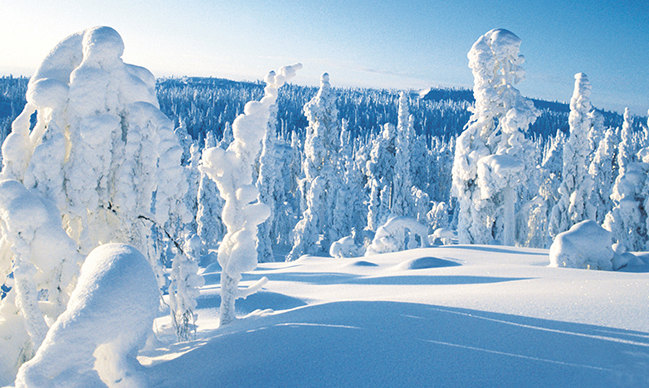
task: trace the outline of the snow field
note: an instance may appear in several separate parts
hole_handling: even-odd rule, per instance
[[[260,386],[355,387],[470,386],[478,382],[482,386],[530,387],[547,386],[585,387],[644,386],[649,380],[649,311],[645,308],[649,294],[649,264],[634,267],[635,273],[581,270],[549,267],[548,251],[539,249],[463,245],[421,249],[377,255],[360,259],[341,259],[307,256],[290,263],[261,263],[255,271],[243,275],[244,286],[266,276],[269,280],[262,291],[236,303],[238,321],[217,329],[219,272],[203,272],[206,282],[198,299],[197,340],[175,345],[166,317],[157,319],[158,338],[170,340],[166,345],[140,352],[139,361],[144,363],[151,386]],[[204,360],[215,360],[206,367]]]

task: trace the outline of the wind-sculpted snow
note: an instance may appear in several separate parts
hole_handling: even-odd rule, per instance
[[[247,282],[266,275],[271,280],[255,302],[240,310],[245,316],[235,324],[213,329],[215,305],[212,301],[213,289],[203,289],[205,297],[198,321],[199,329],[197,341],[180,345],[172,344],[141,352],[140,357],[151,386],[172,387],[180,385],[210,387],[216,384],[227,387],[340,387],[487,386],[512,387],[571,386],[578,387],[645,386],[649,381],[646,365],[649,350],[647,309],[639,308],[648,289],[646,274],[573,270],[547,267],[548,250],[457,245],[449,247],[430,248],[372,256],[370,265],[353,260],[306,256],[298,261],[286,263],[260,263]],[[265,305],[287,310],[267,311]],[[204,360],[220,360],[207,366]]]

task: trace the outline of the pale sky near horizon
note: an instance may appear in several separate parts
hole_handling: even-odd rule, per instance
[[[421,89],[432,86],[472,87],[473,80],[466,55],[474,42],[484,33],[494,28],[506,28],[522,38],[521,52],[525,57],[526,79],[517,86],[525,96],[567,102],[572,95],[575,73],[586,72],[592,85],[591,99],[594,107],[621,112],[628,105],[632,114],[646,116],[649,108],[649,1],[645,0],[562,0],[525,1],[521,0],[421,0],[417,1],[341,0],[328,1],[298,0],[255,1],[251,0],[156,1],[98,0],[0,0],[0,75],[31,75],[50,50],[66,36],[92,26],[107,25],[117,29],[125,43],[124,61],[149,68],[156,76],[211,76],[242,80],[263,79],[267,71],[300,61],[304,66],[293,82],[299,84],[318,85],[320,73],[329,72],[333,86],[354,86],[403,89]]]

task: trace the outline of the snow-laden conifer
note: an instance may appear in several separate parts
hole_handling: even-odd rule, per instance
[[[71,35],[56,46],[44,60],[30,81],[27,94],[27,104],[13,125],[13,130],[3,144],[4,166],[1,177],[20,180],[28,188],[34,188],[57,205],[62,213],[64,230],[79,244],[82,253],[86,253],[99,244],[110,241],[127,242],[146,252],[151,224],[139,217],[150,219],[162,227],[173,215],[186,223],[192,218],[182,202],[188,186],[180,162],[183,152],[174,133],[171,121],[160,111],[155,91],[155,78],[147,69],[124,63],[121,58],[124,48],[120,35],[110,27],[96,27]],[[30,131],[30,116],[37,112],[36,126]]]
[[[201,172],[197,192],[197,213],[196,217],[197,227],[197,233],[200,237],[204,248],[204,253],[217,249],[219,243],[225,234],[226,230],[221,217],[224,201],[215,182],[211,179],[205,173]],[[205,144],[204,149],[207,149],[218,146],[213,132],[208,132],[205,138]]]
[[[408,105],[408,99],[405,93],[401,91],[399,101],[398,118],[396,137],[395,161],[392,185],[392,197],[390,211],[393,216],[411,216],[411,209],[413,202],[411,189],[412,185],[411,168],[411,151],[410,153],[411,142],[414,136],[411,117]]]
[[[240,297],[244,297],[257,290],[263,285],[266,279],[244,291],[238,290],[238,284],[242,273],[253,270],[257,265],[257,252],[256,248],[257,226],[267,218],[270,212],[269,208],[258,200],[259,192],[252,179],[253,166],[256,157],[261,150],[261,143],[268,127],[271,107],[277,102],[277,90],[301,68],[300,63],[292,66],[281,67],[279,74],[270,71],[266,78],[265,96],[259,101],[252,101],[247,103],[242,114],[233,122],[233,132],[234,140],[226,151],[219,147],[204,149],[201,170],[217,183],[221,195],[225,201],[222,216],[227,232],[219,248],[218,261],[222,268],[221,281],[221,295],[220,322],[224,325],[236,320],[234,306],[235,300]]]
[[[588,171],[590,149],[588,136],[592,126],[591,117],[591,111],[592,107],[590,101],[591,85],[585,73],[577,73],[575,77],[575,83],[573,95],[570,104],[570,114],[569,119],[570,135],[563,148],[563,160],[562,183],[559,190],[561,197],[557,203],[552,209],[549,226],[549,234],[553,238],[559,234],[568,230],[574,225],[588,218],[589,210],[589,197],[592,189],[593,181]]]
[[[321,84],[318,92],[304,107],[304,112],[309,122],[304,148],[305,157],[304,161],[305,183],[307,208],[304,212],[302,218],[294,228],[294,241],[292,249],[286,257],[287,261],[294,261],[304,254],[316,254],[320,252],[328,252],[329,245],[340,238],[331,227],[333,219],[333,212],[336,206],[336,195],[339,189],[339,178],[336,170],[339,147],[340,126],[336,105],[336,96],[329,83],[329,75],[325,72],[321,78]]]
[[[588,200],[590,204],[587,208],[590,212],[588,218],[594,220],[601,225],[604,221],[606,216],[612,209],[614,203],[610,200],[613,183],[613,175],[615,148],[616,141],[614,139],[614,133],[612,129],[608,129],[605,133],[604,138],[600,140],[599,144],[589,167],[589,173],[593,180],[593,187]]]
[[[478,39],[469,52],[469,66],[473,71],[475,104],[471,118],[464,131],[457,141],[453,171],[452,195],[459,201],[458,238],[461,243],[487,243],[501,236],[505,244],[514,245],[514,213],[518,186],[526,181],[526,172],[532,167],[530,163],[534,152],[531,144],[522,134],[535,120],[539,113],[530,101],[522,97],[514,85],[523,79],[524,72],[521,66],[525,59],[519,53],[521,39],[509,31],[500,29],[490,31]],[[500,231],[501,227],[494,223],[502,216],[502,237]]]

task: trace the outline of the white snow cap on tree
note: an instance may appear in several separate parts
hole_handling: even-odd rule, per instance
[[[233,123],[233,132],[234,140],[226,150],[216,147],[203,150],[202,166],[198,168],[215,181],[225,202],[222,215],[223,222],[227,228],[227,233],[224,237],[218,252],[218,261],[222,268],[221,283],[221,306],[220,310],[221,324],[227,324],[235,319],[234,302],[238,297],[247,296],[239,291],[237,287],[242,273],[253,270],[257,265],[256,241],[257,237],[257,226],[269,216],[269,207],[258,200],[259,191],[253,182],[252,171],[256,156],[261,150],[261,142],[266,132],[271,108],[276,102],[278,89],[301,68],[301,63],[280,68],[279,75],[271,71],[266,78],[265,96],[260,101],[249,101],[244,108],[244,113],[238,116]],[[252,288],[261,288],[262,281]]]
[[[26,107],[12,125],[12,131],[3,144],[3,163],[2,178],[15,179],[24,183],[27,188],[34,188],[58,206],[63,215],[63,226],[85,254],[98,244],[113,241],[128,242],[144,249],[146,229],[151,227],[137,220],[138,216],[151,213],[159,225],[164,225],[172,214],[188,223],[190,216],[182,201],[187,185],[180,162],[182,151],[174,134],[171,121],[160,111],[155,91],[155,78],[147,69],[122,62],[124,44],[119,34],[111,27],[94,27],[74,34],[60,42],[47,56],[29,82]],[[37,111],[37,121],[30,133],[30,116]],[[155,192],[155,209],[151,209]]]

